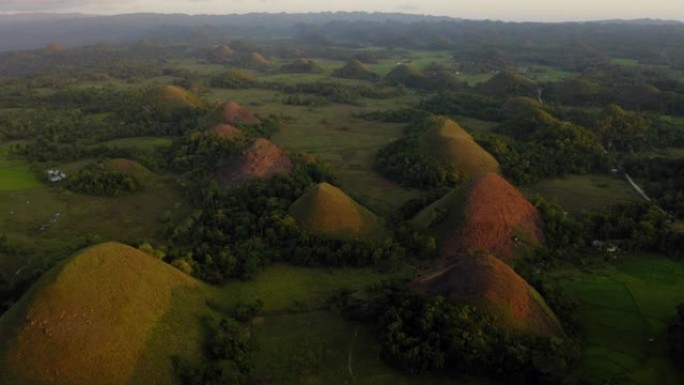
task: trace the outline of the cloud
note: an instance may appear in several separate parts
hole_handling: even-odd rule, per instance
[[[72,11],[77,11],[80,9],[112,9],[118,6],[128,4],[135,0],[0,0],[0,12],[38,12],[63,11],[67,10]]]
[[[422,8],[418,5],[413,3],[406,3],[397,7],[398,10],[403,11],[417,11],[421,9]]]

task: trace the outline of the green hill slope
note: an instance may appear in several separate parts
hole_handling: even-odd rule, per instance
[[[359,204],[338,188],[327,183],[321,183],[309,189],[306,193],[293,203],[290,209],[290,213],[296,220],[301,227],[312,232],[340,235],[371,235],[377,233],[381,226],[380,219],[367,209]]]
[[[190,356],[196,359],[200,353],[201,336],[198,315],[205,305],[200,283],[170,266],[134,248],[118,243],[104,243],[81,251],[44,275],[24,297],[0,319],[0,384],[14,385],[27,384],[113,385],[118,384],[172,384],[176,382],[172,367],[172,355]]]

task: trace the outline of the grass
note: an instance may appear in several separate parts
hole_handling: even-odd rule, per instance
[[[634,59],[620,58],[612,58],[611,63],[615,65],[631,67],[635,67],[640,65],[639,61]]]
[[[431,157],[440,162],[443,162],[454,166],[453,174],[456,179],[476,177],[487,172],[499,172],[499,165],[496,159],[473,140],[474,139],[457,124],[450,120],[447,120],[439,125],[429,130],[421,139],[420,149],[425,156]]]
[[[5,191],[20,191],[39,187],[43,185],[26,161],[11,158],[9,152],[9,144],[0,146],[0,192]]]
[[[341,105],[337,104],[315,108],[285,105],[280,103],[282,96],[276,92],[263,90],[214,90],[210,97],[217,101],[231,99],[238,101],[249,111],[264,115],[281,113],[292,118],[271,140],[286,150],[292,152],[310,153],[328,164],[337,177],[343,190],[372,211],[382,215],[388,214],[408,200],[418,196],[420,192],[402,187],[389,181],[372,170],[376,152],[390,142],[402,136],[403,125],[389,123],[373,122],[353,117],[354,114],[370,110],[364,106]],[[410,95],[402,98],[373,101],[373,109],[390,108],[409,104],[416,96]]]
[[[213,300],[222,306],[228,307],[236,303],[250,303],[258,299],[263,302],[261,316],[254,320],[252,330],[257,342],[258,349],[255,355],[256,373],[258,377],[277,379],[279,384],[339,384],[398,385],[487,384],[478,380],[405,375],[391,368],[380,359],[376,334],[370,327],[346,320],[340,315],[328,310],[327,300],[341,289],[360,290],[388,278],[411,277],[411,272],[382,273],[369,268],[327,269],[317,269],[280,265],[273,265],[266,268],[252,281],[233,281],[221,287],[211,288]],[[354,375],[355,383],[349,373],[350,366]]]
[[[335,293],[342,289],[359,290],[392,277],[405,277],[407,272],[399,272],[391,274],[382,274],[370,268],[326,269],[307,268],[277,264],[265,268],[253,281],[234,281],[216,289],[216,301],[227,306],[238,302],[250,303],[260,299],[263,303],[263,313],[268,315],[288,313],[305,310],[321,309],[326,307],[326,301]]]
[[[527,72],[527,76],[532,80],[537,81],[552,81],[556,82],[561,81],[572,78],[577,77],[579,73],[570,72],[559,69],[554,67],[541,65],[531,65],[523,68]]]
[[[65,257],[79,245],[108,240],[114,240],[134,244],[148,241],[158,244],[163,243],[164,215],[180,216],[187,212],[188,208],[175,186],[171,183],[162,181],[139,192],[116,198],[90,196],[55,190],[47,186],[34,189],[18,191],[0,191],[0,234],[6,234],[12,244],[31,252],[27,255],[0,255],[0,269],[7,277],[13,277],[20,268],[21,272],[16,278],[30,275],[32,271],[39,270],[45,265]]]
[[[547,200],[561,205],[569,211],[576,212],[584,210],[600,210],[612,205],[637,201],[641,199],[638,195],[626,181],[618,176],[592,174],[594,175],[569,175],[561,179],[553,179],[545,180],[533,186],[522,188],[523,192],[529,197],[540,196]]]
[[[138,250],[118,243],[105,243],[82,251],[57,268],[44,275],[23,299],[0,319],[1,346],[0,377],[4,383],[23,384],[46,383],[97,384],[148,384],[154,382],[172,384],[177,382],[172,366],[172,356],[179,354],[199,358],[202,335],[198,315],[205,307],[205,298],[199,282]],[[153,337],[160,328],[165,331],[165,344],[155,344]]]
[[[256,364],[255,371],[259,377],[277,379],[279,384],[287,385],[314,384],[347,385],[355,384],[374,385],[473,385],[490,383],[483,380],[467,378],[440,377],[427,375],[415,376],[407,375],[393,369],[381,360],[376,334],[370,327],[345,320],[340,315],[327,311],[317,311],[302,313],[263,317],[252,329],[259,343],[259,348],[255,356]]]
[[[327,183],[322,183],[313,187],[297,200],[290,208],[290,213],[302,227],[310,231],[331,234],[362,236],[374,234],[379,231],[380,221],[373,213],[353,200],[341,190]]]
[[[600,272],[587,273],[575,271],[562,277],[566,291],[580,303],[577,314],[584,331],[584,362],[578,375],[597,383],[616,383],[621,378],[621,383],[640,384],[680,384],[682,379],[675,369],[667,354],[666,328],[677,304],[684,301],[684,264],[660,257],[648,255],[624,255],[616,266]]]

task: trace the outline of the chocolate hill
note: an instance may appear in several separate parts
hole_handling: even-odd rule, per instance
[[[230,61],[234,55],[234,51],[230,47],[226,45],[219,45],[211,50],[208,56],[210,61],[214,63],[224,63]]]
[[[263,138],[258,138],[250,146],[239,154],[230,158],[223,165],[219,166],[214,175],[216,180],[221,184],[228,187],[240,187],[259,179],[268,179],[276,175],[283,174],[289,174],[293,169],[293,164],[291,160],[284,151],[273,143]]]
[[[136,161],[124,158],[115,158],[113,159],[109,159],[102,162],[102,166],[106,168],[111,170],[116,171],[142,179],[147,178],[153,175],[151,171]]]
[[[531,251],[544,241],[542,220],[537,210],[518,190],[498,174],[488,173],[472,181],[468,186],[453,191],[424,209],[412,219],[412,223],[429,230],[440,242],[443,259],[449,261],[475,251],[485,251],[505,260],[520,254]]]
[[[499,172],[499,163],[492,155],[485,150],[457,123],[452,120],[443,118],[437,118],[429,124],[430,126],[421,137],[420,144],[420,150],[425,156],[435,158],[437,161],[452,165],[454,177],[458,180],[467,179],[481,175],[488,172]]]
[[[202,284],[172,267],[138,250],[119,243],[104,243],[81,251],[44,275],[19,302],[0,318],[0,384],[62,385],[170,384],[176,381],[171,358],[176,355],[200,357],[202,336],[199,313],[203,311],[206,299],[201,288]]]
[[[240,59],[238,63],[241,67],[249,69],[261,70],[267,68],[269,65],[269,61],[260,54],[256,52],[251,52],[245,56]]]
[[[320,72],[321,68],[318,63],[313,60],[307,59],[298,59],[291,62],[281,66],[280,71],[287,73],[311,73]]]
[[[212,111],[203,121],[203,126],[208,127],[213,127],[214,125],[221,124],[236,126],[242,123],[255,124],[261,123],[259,122],[261,121],[235,101],[230,100],[221,104]]]
[[[510,267],[497,258],[488,254],[463,256],[447,268],[437,273],[415,281],[412,285],[413,290],[429,296],[441,296],[457,303],[463,303],[477,306],[495,317],[503,327],[531,332],[548,336],[562,336],[562,329],[557,318],[537,291],[532,287]]]
[[[241,131],[235,127],[231,125],[227,124],[216,124],[208,129],[206,132],[215,137],[225,139],[231,139],[239,137],[242,135]]]
[[[367,209],[359,204],[338,188],[327,183],[321,183],[312,187],[291,206],[289,212],[301,227],[311,232],[327,234],[360,236],[376,234],[381,227],[380,219]]]
[[[350,79],[371,80],[375,80],[378,76],[370,70],[367,66],[358,60],[353,59],[348,62],[343,67],[336,70],[332,73],[332,76],[342,78]]]
[[[153,102],[160,103],[171,108],[189,108],[194,109],[201,108],[205,103],[196,95],[189,91],[177,86],[169,85],[159,89],[154,90],[148,93],[148,97]]]
[[[418,69],[410,65],[404,64],[400,64],[391,70],[383,79],[383,83],[391,85],[402,85],[414,88],[421,88],[425,86],[428,80]]]

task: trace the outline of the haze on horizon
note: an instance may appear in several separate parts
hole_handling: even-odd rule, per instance
[[[669,0],[656,0],[649,2],[638,0],[436,0],[376,0],[372,1],[352,0],[342,1],[320,0],[313,2],[301,0],[98,0],[0,0],[0,13],[6,14],[36,12],[108,14],[136,13],[141,12],[203,14],[226,14],[258,12],[275,13],[279,12],[296,13],[334,11],[395,12],[432,15],[471,19],[490,19],[510,21],[547,21],[551,22],[614,19],[638,19],[647,18],[684,21],[684,2]]]

